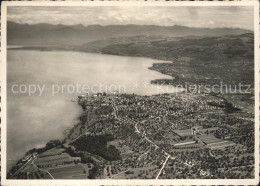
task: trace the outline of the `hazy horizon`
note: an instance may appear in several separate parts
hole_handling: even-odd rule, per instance
[[[244,28],[234,27],[216,27],[212,28],[208,27],[194,27],[182,25],[171,25],[165,26],[150,24],[145,25],[137,24],[124,24],[104,25],[98,24],[86,25],[88,26],[81,24],[73,24],[69,25],[63,24],[55,24],[42,22],[38,23],[31,24],[27,23],[21,23],[13,21],[7,21],[10,22],[22,25],[28,25],[32,26],[37,25],[42,25],[47,24],[45,25],[60,26],[58,25],[65,26],[82,26],[86,28],[88,27],[95,26],[105,27],[108,26],[132,26],[130,25],[139,26],[150,26],[167,27],[175,27],[173,26],[179,27],[196,28],[200,28],[217,29],[226,29],[224,28],[231,29],[242,29],[247,30],[252,32],[254,30]]]
[[[115,25],[144,25],[167,26],[167,27],[176,25],[181,26],[197,28],[237,28],[250,30],[254,30],[253,13],[253,7],[230,6],[224,7],[140,7],[121,7],[117,6],[91,7],[31,7],[17,7],[8,7],[7,16],[7,20],[10,21],[21,24],[41,24],[43,23],[55,25],[77,25],[82,24],[83,26],[98,25],[102,26]]]

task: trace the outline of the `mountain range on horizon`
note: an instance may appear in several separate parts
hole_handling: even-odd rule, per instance
[[[153,36],[175,37],[194,36],[212,36],[233,35],[237,35],[247,33],[252,33],[252,31],[244,29],[236,28],[200,28],[181,26],[177,25],[171,26],[143,25],[107,25],[109,26],[93,25],[85,26],[81,24],[75,25],[63,25],[61,24],[55,25],[44,23],[34,24],[21,24],[9,21],[7,23],[7,44],[10,45],[33,46],[38,45],[44,45],[59,46],[63,45],[70,46],[79,46],[92,41],[101,40],[105,40],[111,38],[126,37],[138,35]]]

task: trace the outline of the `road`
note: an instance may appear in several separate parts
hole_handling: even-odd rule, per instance
[[[133,127],[134,125],[135,131],[134,133],[136,133],[142,136],[143,139],[149,142],[153,146],[157,149],[160,149],[167,157],[157,176],[156,179],[158,178],[165,166],[169,158],[173,160],[177,158],[172,156],[164,150],[162,149],[147,137],[146,134],[140,132],[140,131],[137,126],[137,123],[134,122]],[[123,121],[118,115],[118,111],[117,107],[115,103],[115,102],[114,98],[111,102],[114,112],[115,120],[116,118],[119,122],[123,122]],[[114,177],[119,175],[131,169],[131,166],[130,168],[115,175],[111,176],[111,178],[115,178]],[[141,157],[149,152],[148,150],[147,152],[139,156],[138,160],[140,160]],[[205,143],[195,136],[198,140],[204,144],[206,144]],[[76,138],[77,140],[81,135]],[[83,133],[82,135],[84,135]],[[183,161],[182,163],[184,163]]]
[[[36,157],[32,162],[32,163],[38,170],[48,173],[53,180],[54,178],[50,173],[49,171],[46,171],[38,167],[34,164],[34,161],[38,158]]]
[[[171,160],[176,159],[176,157],[172,157],[170,154],[165,151],[166,150],[161,149],[164,154],[168,156],[167,157],[161,169],[156,178],[157,179],[161,173],[161,172],[163,169],[169,158],[173,159]],[[137,124],[133,125],[135,126],[135,132],[139,134],[143,137],[153,145],[157,148],[159,148],[156,144],[146,137],[144,133],[143,135],[139,130],[137,126]],[[202,141],[200,141],[202,140],[196,137],[198,136],[195,136],[196,139],[205,145],[207,145]],[[182,163],[187,166],[192,167],[192,165],[185,164],[183,161]]]
[[[114,114],[116,119],[120,119],[118,117],[118,110],[116,104],[115,105],[114,101],[115,103],[114,98],[112,102],[111,101],[112,105],[112,106],[114,110]]]
[[[208,145],[204,142],[199,138],[195,135],[193,136],[200,142],[205,145]]]
[[[147,139],[146,135],[140,132],[137,126],[137,123],[134,125],[136,133],[138,133],[145,139],[150,143],[157,149],[157,148],[159,149],[161,148],[152,141],[148,138]],[[162,149],[161,149],[164,154],[170,157],[172,158],[170,159],[174,159],[176,158],[172,156],[164,150]]]
[[[28,162],[21,166],[10,178],[10,179],[13,178],[14,175],[16,174],[30,162],[29,160]]]
[[[167,162],[170,156],[171,155],[168,155],[160,170],[155,179],[159,179],[157,178],[159,177]]]
[[[140,160],[140,158],[148,153],[150,150],[148,150],[148,151],[138,157],[139,162]]]

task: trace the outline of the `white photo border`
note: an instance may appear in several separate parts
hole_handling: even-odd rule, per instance
[[[1,59],[2,63],[1,74],[1,81],[2,87],[1,91],[2,95],[2,102],[1,147],[1,185],[15,185],[19,186],[24,185],[133,185],[188,185],[257,185],[259,182],[259,100],[259,49],[259,2],[256,0],[254,1],[201,1],[197,2],[185,1],[154,1],[150,2],[146,1],[76,1],[67,1],[63,2],[59,1],[38,2],[32,1],[14,1],[2,2],[1,7],[1,45],[1,53],[2,51]],[[66,6],[70,7],[77,6],[250,6],[254,7],[254,49],[255,87],[255,161],[255,179],[157,179],[159,180],[151,179],[135,179],[127,180],[119,179],[111,180],[113,179],[79,180],[16,180],[6,179],[6,140],[7,132],[6,134],[7,122],[6,124],[7,108],[6,100],[7,92],[7,70],[6,51],[7,53],[6,39],[7,32],[6,28],[7,22],[7,7],[12,6]]]

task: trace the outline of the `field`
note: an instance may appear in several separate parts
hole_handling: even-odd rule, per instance
[[[43,166],[45,165],[60,164],[61,164],[65,162],[70,162],[71,160],[70,156],[68,154],[64,153],[63,154],[55,156],[51,156],[39,158],[38,158],[33,162],[37,165]]]
[[[30,164],[28,164],[20,171],[23,172],[33,172],[37,170],[37,169],[34,165]]]
[[[203,136],[198,136],[202,141],[208,145],[208,144],[221,142],[224,140],[219,139],[212,135],[201,135]]]
[[[79,164],[80,165],[73,165],[65,166],[57,168],[49,169],[50,174],[56,179],[72,179],[70,178],[77,179],[87,179],[88,175],[87,171],[85,170],[83,166]]]
[[[208,147],[213,148],[211,149],[221,148],[231,146],[237,145],[233,142],[227,141],[221,141],[223,142],[213,143],[208,145]]]
[[[128,171],[123,171],[119,173],[112,176],[113,179],[133,179],[134,177],[141,176],[141,175],[147,178],[148,179],[154,179],[158,173],[160,169],[158,168],[161,168],[154,165],[152,165],[152,166],[136,168],[131,168],[126,170]]]
[[[197,142],[193,141],[185,141],[187,142],[182,142],[174,144],[174,146],[184,146],[193,145]]]
[[[177,134],[178,136],[182,137],[187,136],[191,136],[192,134],[192,133],[191,129],[186,129],[188,130],[174,130],[173,132]]]
[[[234,142],[226,141],[217,138],[212,135],[202,135],[204,136],[199,136],[200,139],[208,145],[206,146],[213,149],[226,147],[235,145],[235,143]]]
[[[17,179],[52,179],[48,173],[38,170],[39,169],[35,167],[35,166],[31,164],[27,164],[17,175]]]
[[[49,156],[53,156],[58,155],[65,151],[65,149],[59,148],[53,148],[44,152],[39,155],[40,158]]]

